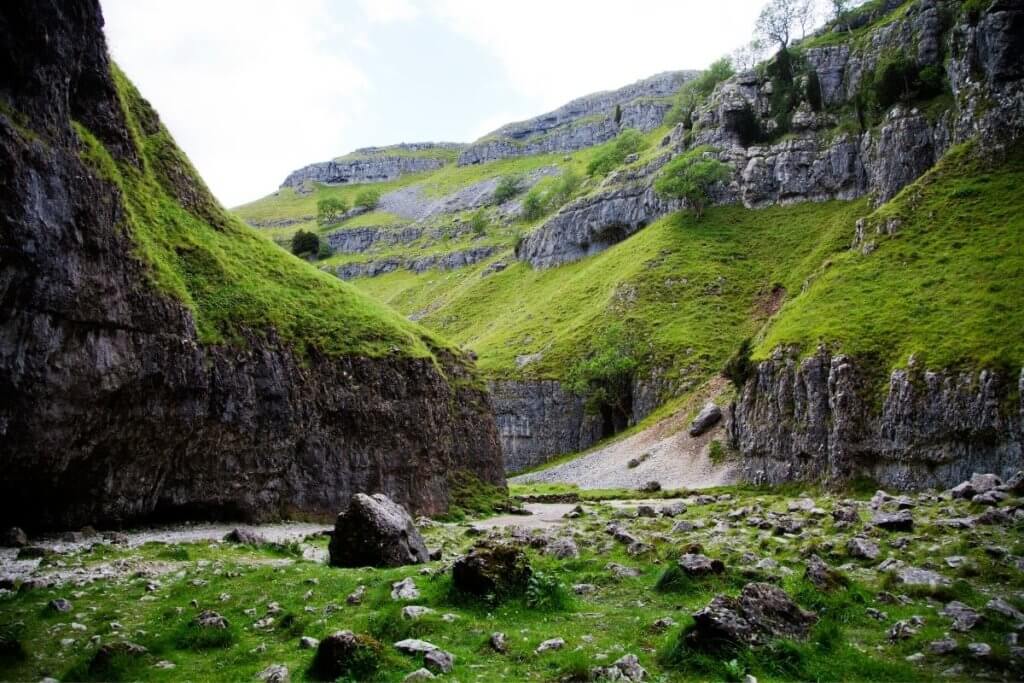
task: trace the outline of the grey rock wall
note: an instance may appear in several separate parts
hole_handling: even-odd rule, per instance
[[[456,251],[411,258],[393,256],[376,259],[366,262],[342,264],[333,270],[340,279],[348,280],[364,277],[374,277],[401,269],[406,269],[421,273],[431,269],[452,270],[469,266],[491,257],[499,250],[496,246],[482,246]]]
[[[779,351],[772,359],[762,362],[731,409],[730,438],[740,453],[744,478],[761,484],[807,479],[836,483],[867,475],[885,486],[899,489],[948,488],[970,477],[972,472],[993,472],[1006,477],[1023,466],[1022,437],[1024,370],[1007,376],[987,369],[975,372],[931,371],[913,366],[892,372],[883,404],[877,405],[876,391],[857,362],[822,350],[802,362]]]
[[[427,156],[417,156],[408,152],[419,152],[437,149],[459,151],[465,146],[457,143],[404,143],[388,147],[377,147],[358,149],[350,155],[333,160],[311,164],[292,172],[282,183],[281,187],[298,187],[307,181],[329,184],[380,182],[392,180],[406,174],[438,169],[448,163],[445,159]]]

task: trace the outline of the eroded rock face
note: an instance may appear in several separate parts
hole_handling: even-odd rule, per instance
[[[58,4],[19,2],[4,4],[0,26],[0,79],[8,107],[23,115],[32,135],[0,113],[0,229],[0,357],[1,521],[30,529],[119,523],[153,517],[223,517],[271,519],[296,511],[333,516],[358,491],[379,490],[419,513],[446,509],[448,472],[464,468],[495,484],[503,481],[500,451],[486,393],[449,384],[429,360],[302,357],[271,330],[257,330],[239,347],[201,345],[189,309],[155,290],[123,223],[124,201],[117,189],[82,163],[72,119],[89,129],[119,161],[140,163],[111,79],[98,4],[92,0]],[[174,167],[168,190],[199,219],[215,223],[225,218],[211,196]],[[443,358],[449,376],[465,375],[458,358]],[[156,114],[146,109],[147,125],[158,125]]]
[[[1022,427],[1024,402],[1008,403],[1012,388],[1024,387],[1024,371],[1009,378],[987,370],[976,372],[934,372],[913,368],[891,373],[886,400],[877,408],[858,364],[846,357],[822,350],[801,362],[781,352],[761,364],[731,408],[730,439],[743,456],[743,474],[749,481],[780,482],[798,479],[812,479],[841,482],[857,475],[867,475],[882,484],[896,489],[949,488],[981,471],[1007,477],[1020,468],[1022,457]]]
[[[388,147],[374,147],[359,149],[347,156],[334,160],[312,164],[292,172],[282,183],[282,187],[297,187],[308,181],[330,184],[381,182],[394,179],[406,174],[439,169],[447,163],[445,159],[415,154],[437,150],[460,151],[466,146],[458,143],[405,143]]]
[[[592,94],[572,101],[553,111],[531,119],[506,125],[468,146],[459,156],[458,165],[475,164],[513,156],[576,150],[602,143],[614,137],[621,129],[632,128],[646,132],[659,126],[672,105],[671,96],[687,81],[699,74],[693,71],[678,71],[659,74],[613,91]],[[616,105],[619,109],[619,122],[614,121]]]
[[[342,567],[392,567],[429,562],[429,554],[422,536],[406,510],[383,494],[368,495],[357,492],[352,498],[347,510],[338,516],[329,546],[330,565]]]

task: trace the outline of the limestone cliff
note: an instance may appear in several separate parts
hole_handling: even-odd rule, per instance
[[[402,175],[438,169],[450,162],[465,145],[457,143],[429,143],[405,143],[384,147],[361,148],[349,154],[330,161],[315,163],[293,171],[282,183],[282,187],[298,187],[308,181],[329,184],[379,182],[396,179]]]
[[[150,200],[139,188],[170,198],[154,216],[182,213],[192,235],[167,256],[209,276],[186,296],[195,301],[217,286],[225,297],[233,296],[229,265],[202,251],[202,239],[224,234],[247,240],[246,229],[219,207],[172,143],[154,147],[166,134],[155,114],[140,97],[130,115],[109,63],[97,0],[6,2],[0,12],[0,446],[0,521],[33,529],[170,517],[273,518],[288,514],[333,516],[356,491],[381,491],[418,512],[437,513],[447,508],[448,476],[463,469],[492,484],[503,483],[501,456],[489,400],[465,359],[333,280],[320,284],[315,270],[281,253],[326,300],[348,297],[360,307],[361,317],[347,321],[350,341],[394,340],[390,353],[332,354],[301,329],[231,324],[235,337],[211,344],[197,327],[195,307],[157,285],[167,265],[145,257],[154,244],[140,245],[137,218]],[[93,136],[110,166],[86,163],[86,137]],[[131,195],[113,180],[137,177]],[[432,352],[410,352],[426,343]]]

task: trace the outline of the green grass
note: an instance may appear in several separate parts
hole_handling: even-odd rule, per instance
[[[894,236],[868,234],[879,246],[872,254],[846,250],[831,257],[817,274],[807,291],[789,300],[755,348],[754,356],[764,358],[779,345],[794,345],[809,354],[820,342],[849,355],[874,359],[882,370],[904,364],[912,353],[927,367],[1019,367],[1024,360],[1024,310],[1019,304],[1024,298],[1024,195],[1019,191],[1024,179],[1024,147],[1018,146],[1006,161],[993,165],[974,157],[970,148],[953,149],[936,167],[869,218],[873,225],[896,217],[903,223]]]
[[[154,122],[153,112],[116,67],[113,72],[130,132],[142,160],[140,167],[115,160],[96,138],[81,125],[76,128],[83,143],[83,155],[98,173],[116,184],[125,198],[125,226],[136,244],[136,251],[153,286],[187,306],[192,313],[202,343],[246,345],[249,337],[266,335],[272,330],[301,354],[313,352],[334,356],[347,355],[381,356],[392,353],[428,358],[433,350],[447,347],[435,335],[411,323],[356,290],[287,253],[217,206],[165,129]],[[188,197],[190,211],[179,197]]]

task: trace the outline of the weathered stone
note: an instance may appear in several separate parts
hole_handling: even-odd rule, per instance
[[[287,667],[279,664],[275,664],[267,667],[257,674],[258,678],[269,683],[290,683],[290,673]]]
[[[63,598],[57,598],[49,601],[47,605],[47,609],[53,612],[64,613],[70,612],[72,608],[72,604],[67,600]]]
[[[1002,484],[1001,479],[994,474],[984,474],[974,473],[969,480],[964,481],[951,489],[950,492],[954,498],[970,499],[977,495],[982,494],[994,489]]]
[[[717,424],[722,418],[722,409],[713,403],[708,403],[704,407],[692,422],[689,429],[689,433],[691,437],[696,437],[702,435]]]
[[[860,521],[859,514],[859,508],[855,501],[844,501],[835,504],[831,513],[834,521],[838,523],[843,523],[852,524]]]
[[[940,655],[950,654],[956,651],[958,647],[958,642],[950,637],[930,642],[928,649],[930,653]]]
[[[853,537],[847,543],[846,548],[849,555],[856,558],[861,559],[874,560],[879,556],[880,550],[877,544],[867,538],[861,537]]]
[[[145,656],[149,651],[146,647],[130,642],[124,641],[104,645],[99,648],[90,660],[88,668],[90,674],[100,680],[108,674],[113,673],[112,667],[117,659],[126,657],[137,658]]]
[[[815,614],[804,610],[794,603],[784,591],[770,584],[753,583],[745,585],[739,598],[717,596],[704,608],[693,614],[694,628],[687,636],[687,642],[695,647],[710,648],[720,647],[725,642],[750,646],[762,645],[776,638],[804,639],[817,618]]]
[[[319,640],[315,638],[307,636],[300,637],[299,646],[300,649],[313,649],[317,648],[319,644]]]
[[[912,531],[914,524],[912,513],[908,510],[901,510],[894,513],[889,513],[878,511],[872,517],[871,524],[877,527],[889,531]]]
[[[1015,620],[1019,623],[1024,623],[1024,613],[1002,598],[992,598],[985,605],[986,609],[990,610],[1011,619]]]
[[[937,588],[951,585],[951,581],[934,571],[930,570],[911,567],[903,567],[896,570],[895,575],[898,584],[910,586],[926,586],[932,588]]]
[[[428,562],[429,553],[421,535],[407,511],[383,494],[355,494],[347,510],[338,516],[329,547],[331,565],[343,567],[359,567],[364,566],[391,567]]]
[[[452,568],[453,583],[457,589],[478,596],[494,595],[498,596],[518,594],[525,590],[532,572],[525,554],[516,547],[506,544],[495,543],[477,545],[467,554],[456,560]]]
[[[679,501],[674,502],[662,505],[658,510],[659,514],[663,516],[672,518],[684,514],[687,510],[686,505]]]
[[[436,672],[445,673],[449,673],[453,670],[455,658],[453,654],[440,649],[435,649],[425,654],[424,661],[428,669]]]
[[[566,641],[561,638],[554,638],[543,641],[539,644],[535,651],[538,654],[550,651],[560,650],[565,647]]]
[[[408,577],[392,584],[391,598],[396,601],[405,600],[410,600],[418,598],[420,594],[418,589],[411,577]]]
[[[360,667],[365,666],[365,660],[374,661],[380,657],[383,649],[379,642],[368,636],[345,630],[333,633],[321,640],[318,647],[311,666],[311,671],[319,680],[333,680],[345,676],[357,676],[366,674]]]
[[[647,671],[639,663],[638,656],[631,654],[625,654],[608,667],[595,667],[592,671],[593,678],[597,680],[618,681],[627,681],[632,682],[643,681],[647,679]]]
[[[433,613],[435,610],[428,607],[411,605],[403,608],[401,614],[404,619],[415,621],[426,615]]]
[[[977,611],[965,604],[958,601],[950,601],[940,613],[953,619],[952,629],[961,632],[965,632],[974,628],[978,623],[982,621],[982,617]]]
[[[811,554],[806,561],[805,577],[818,589],[824,591],[830,591],[846,585],[849,581],[841,573],[828,566],[819,556]]]
[[[347,596],[346,601],[349,605],[360,605],[366,592],[366,586],[360,584],[352,593]]]
[[[261,535],[253,530],[242,528],[235,528],[224,537],[225,542],[250,545],[258,545],[266,543],[266,539]]]
[[[725,565],[721,560],[708,558],[707,556],[700,554],[690,554],[688,553],[681,556],[677,562],[678,566],[689,576],[694,577],[699,577],[711,574],[719,574],[725,571]]]
[[[408,674],[402,679],[403,683],[419,683],[423,681],[433,680],[437,677],[429,670],[425,668],[421,668]]]
[[[494,632],[489,639],[489,644],[494,651],[500,654],[504,654],[508,652],[508,643],[505,634],[501,632]]]

